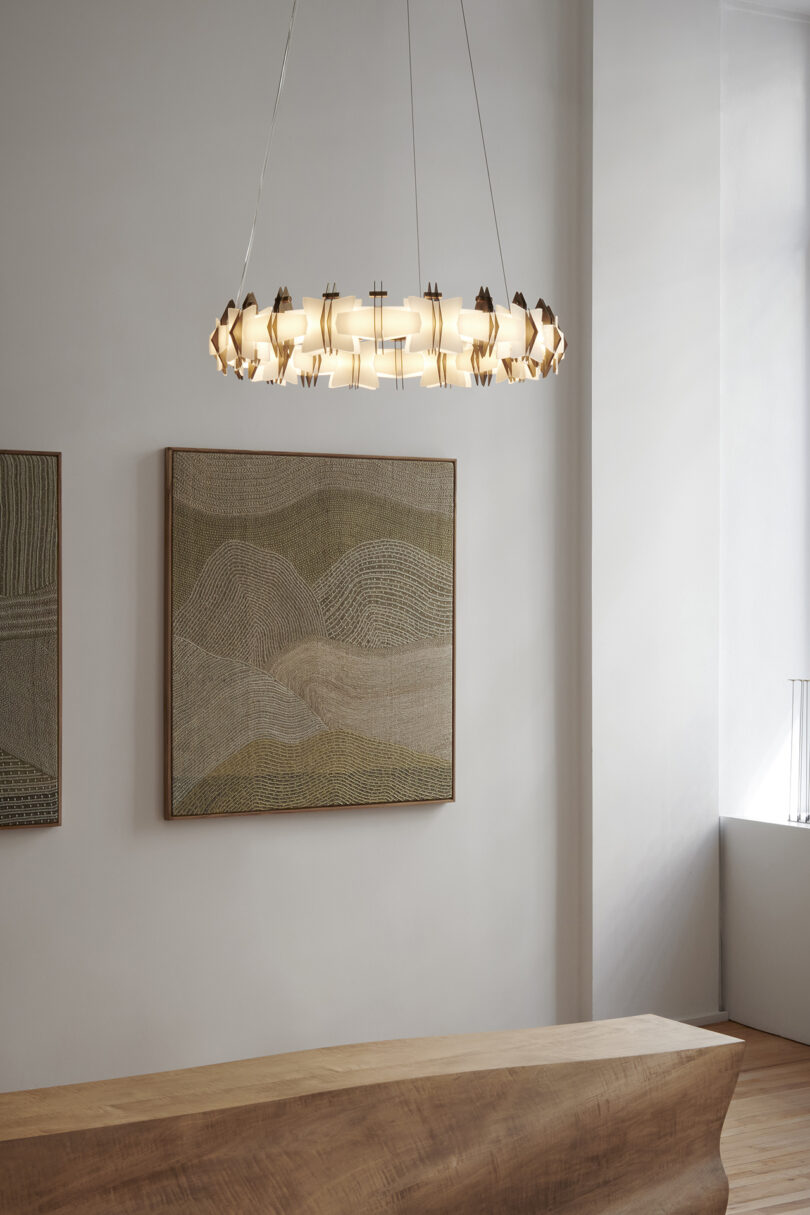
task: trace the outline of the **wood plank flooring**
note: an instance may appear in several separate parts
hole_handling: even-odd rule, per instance
[[[810,1047],[731,1022],[707,1028],[746,1040],[746,1051],[740,1075],[721,1138],[721,1153],[730,1182],[729,1215],[810,1215]]]

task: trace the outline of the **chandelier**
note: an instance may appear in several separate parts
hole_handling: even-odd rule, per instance
[[[320,298],[302,298],[302,308],[296,308],[287,286],[278,288],[272,307],[260,308],[253,293],[245,294],[240,307],[231,298],[209,337],[209,349],[223,375],[232,367],[238,379],[280,385],[312,387],[325,378],[331,388],[378,388],[380,380],[393,380],[398,387],[407,379],[418,379],[421,387],[465,387],[535,380],[557,372],[568,345],[553,310],[541,297],[533,308],[518,291],[508,307],[494,303],[489,289],[481,285],[472,308],[465,308],[461,297],[445,299],[435,283],[429,283],[423,295],[404,297],[401,307],[387,303],[388,292],[375,282],[366,302],[359,296],[339,294],[335,283],[328,284]],[[287,63],[298,0],[293,0],[288,30],[237,299],[243,296]],[[464,3],[459,0],[464,28],[505,293],[509,295]],[[422,285],[410,15],[410,0],[406,0],[417,265],[420,289]]]

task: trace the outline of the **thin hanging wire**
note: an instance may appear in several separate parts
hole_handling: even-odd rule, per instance
[[[482,143],[483,153],[488,181],[494,222],[503,278],[507,305],[510,301],[499,227],[498,222],[491,176],[488,159],[477,86],[470,43],[464,4],[464,0],[460,0],[460,5],[464,28],[474,92]]]
[[[417,262],[418,270],[418,296],[422,294],[420,231],[417,168],[414,111],[414,98],[412,60],[411,27],[410,14],[410,0],[406,0],[406,4],[408,39],[408,52],[412,143],[415,218]]]
[[[275,129],[280,98],[283,88],[298,0],[293,0],[286,40],[267,140],[263,162],[259,178],[256,203],[238,291],[234,297],[238,306],[243,293],[254,241],[266,172]]]

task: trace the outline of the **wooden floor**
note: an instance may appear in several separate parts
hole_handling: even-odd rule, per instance
[[[731,1188],[728,1215],[784,1215],[789,1212],[810,1215],[810,1047],[733,1023],[728,1022],[707,1028],[744,1039],[747,1044],[742,1070],[723,1131],[721,1151]]]

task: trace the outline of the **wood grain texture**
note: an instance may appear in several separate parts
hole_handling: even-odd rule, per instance
[[[810,1062],[810,1045],[805,1044],[729,1021],[710,1026],[712,1031],[729,1035],[745,1042],[745,1049],[741,1071],[745,1071],[796,1062]]]
[[[810,1210],[810,1047],[731,1022],[710,1027],[715,1032],[733,1035],[744,1040],[746,1047],[741,1072],[721,1137],[721,1155],[731,1183],[728,1215],[807,1215]]]
[[[5,1212],[24,1215],[35,1212],[134,1215],[143,1211],[330,1215],[397,1211],[417,1215],[551,1212],[578,1215],[719,1215],[726,1210],[727,1182],[719,1157],[719,1136],[744,1047],[732,1039],[650,1016],[578,1026],[342,1047],[130,1079],[0,1096],[0,1180]]]

